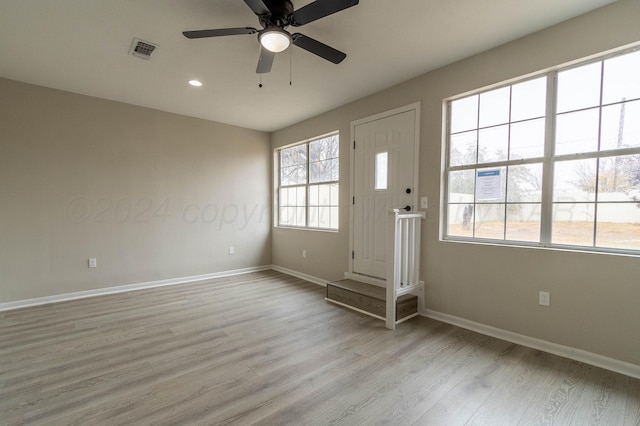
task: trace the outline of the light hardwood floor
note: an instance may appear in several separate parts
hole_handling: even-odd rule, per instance
[[[92,298],[0,313],[0,424],[213,424],[318,425],[342,424],[497,425],[539,424],[574,425],[640,425],[640,381],[632,378],[486,336],[429,319],[414,318],[390,332],[382,322],[324,302],[324,288],[277,272],[269,271],[197,283]]]

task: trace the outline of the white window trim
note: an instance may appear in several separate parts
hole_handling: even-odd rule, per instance
[[[273,225],[275,228],[318,232],[324,232],[335,233],[339,232],[339,228],[326,228],[309,226],[309,187],[314,185],[325,184],[337,184],[340,188],[340,175],[336,181],[331,181],[312,183],[309,180],[309,161],[307,156],[307,182],[304,184],[290,185],[285,187],[306,187],[305,220],[306,226],[284,225],[280,225],[280,189],[282,188],[280,180],[281,176],[280,151],[300,145],[306,145],[308,153],[310,143],[329,137],[334,136],[338,136],[338,144],[340,144],[340,137],[338,130],[301,141],[278,147],[274,151],[274,182]],[[340,151],[339,149],[338,160],[340,163]],[[338,211],[340,205],[338,200]]]
[[[479,244],[486,245],[523,247],[578,252],[586,252],[640,257],[640,250],[560,244],[551,242],[551,235],[553,211],[553,170],[556,162],[577,159],[604,158],[625,155],[640,155],[640,147],[634,147],[574,154],[568,154],[555,156],[555,137],[557,86],[557,73],[640,50],[640,45],[636,44],[631,47],[627,46],[616,50],[548,69],[542,72],[531,74],[448,98],[443,101],[443,148],[441,175],[442,181],[441,189],[440,230],[440,240],[446,242]],[[451,124],[451,103],[456,100],[509,86],[538,78],[547,75],[544,156],[519,160],[509,160],[449,167]],[[448,173],[452,171],[501,167],[525,164],[541,163],[543,168],[541,207],[540,242],[492,239],[476,237],[452,236],[446,234],[449,228],[448,209],[449,184]],[[615,104],[598,104],[598,108]],[[597,204],[597,197],[592,203]],[[601,78],[600,85],[604,84]],[[626,102],[639,100],[635,99]]]

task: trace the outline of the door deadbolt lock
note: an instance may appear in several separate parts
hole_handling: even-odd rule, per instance
[[[412,193],[412,189],[411,188],[407,188],[405,192],[408,194],[411,194]]]

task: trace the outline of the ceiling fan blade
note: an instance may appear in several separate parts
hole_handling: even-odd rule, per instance
[[[256,70],[256,73],[262,74],[263,73],[269,73],[271,70],[273,62],[276,54],[268,50],[261,46],[261,51]]]
[[[335,64],[342,62],[346,58],[346,54],[320,42],[314,39],[299,33],[292,34],[293,44],[323,58]]]
[[[270,13],[269,9],[267,7],[262,0],[244,0],[244,1],[251,9],[256,15],[264,15]]]
[[[226,36],[232,35],[253,34],[257,33],[259,31],[257,29],[249,27],[242,27],[238,28],[212,29],[205,30],[185,31],[184,30],[183,35],[190,39],[194,39],[211,37]]]
[[[360,0],[317,0],[295,11],[291,16],[291,26],[300,26],[327,16],[345,9],[349,8],[358,4]]]

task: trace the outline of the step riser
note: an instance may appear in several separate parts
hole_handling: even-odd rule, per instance
[[[331,301],[335,301],[340,303],[372,314],[384,318],[386,315],[386,301],[343,288],[335,286],[330,283],[327,286],[327,299]],[[396,322],[417,312],[417,297],[406,295],[398,299],[396,306]]]

